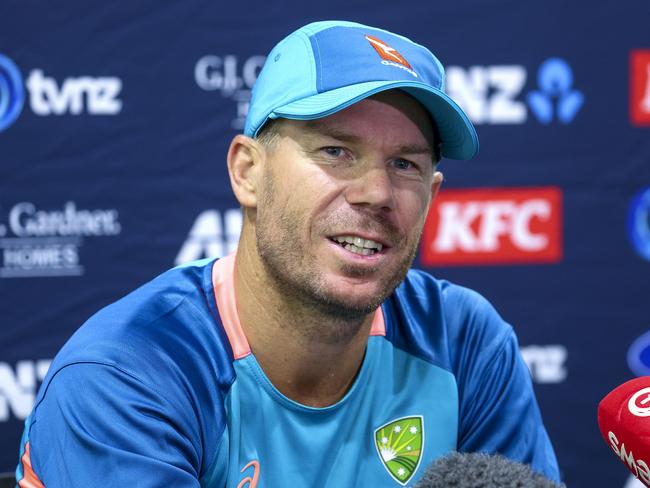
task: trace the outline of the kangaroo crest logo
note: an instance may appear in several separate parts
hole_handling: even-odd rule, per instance
[[[407,68],[412,69],[411,65],[408,62],[397,50],[389,45],[383,41],[374,36],[369,35],[365,35],[366,40],[368,40],[372,46],[383,60],[395,62],[400,64]]]
[[[424,443],[423,416],[410,416],[393,420],[377,428],[374,433],[375,445],[380,459],[386,469],[393,479],[402,485],[406,485],[416,472],[421,460]]]

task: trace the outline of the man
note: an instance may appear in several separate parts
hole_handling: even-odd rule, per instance
[[[267,487],[403,486],[419,478],[426,464],[452,450],[499,452],[558,479],[557,465],[537,407],[527,370],[519,355],[514,334],[485,300],[475,293],[416,271],[409,271],[429,206],[443,179],[435,167],[440,155],[460,159],[472,157],[479,149],[475,131],[462,110],[443,93],[444,74],[440,62],[425,48],[387,31],[348,22],[323,22],[308,25],[288,36],[272,50],[254,88],[244,136],[234,137],[227,158],[232,187],[245,215],[238,253],[217,261],[203,260],[170,271],[92,317],[63,348],[51,366],[25,430],[18,476],[24,486]]]

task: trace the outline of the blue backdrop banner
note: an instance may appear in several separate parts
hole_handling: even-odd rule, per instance
[[[518,2],[463,0],[452,2],[297,2],[203,2],[43,2],[6,0],[0,4],[0,473],[14,470],[23,423],[52,358],[74,330],[94,312],[172,266],[205,256],[221,256],[236,248],[242,217],[226,176],[225,157],[230,138],[243,130],[251,88],[271,47],[287,33],[308,22],[336,18],[360,22],[399,32],[429,47],[447,67],[447,92],[465,109],[479,132],[481,152],[473,161],[442,161],[446,184],[428,217],[416,266],[482,292],[516,330],[559,461],[564,481],[571,487],[625,487],[630,477],[601,439],[596,423],[596,404],[611,389],[633,376],[650,374],[650,4],[645,0],[587,2]]]

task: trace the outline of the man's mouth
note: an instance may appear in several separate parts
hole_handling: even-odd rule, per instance
[[[382,244],[372,240],[365,239],[355,236],[337,236],[329,238],[340,245],[345,249],[356,254],[367,256],[380,252],[384,246]]]

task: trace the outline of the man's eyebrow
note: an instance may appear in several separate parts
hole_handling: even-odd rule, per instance
[[[305,123],[306,129],[312,134],[324,136],[347,142],[358,142],[361,138],[356,135],[327,125],[318,120],[310,120]]]
[[[360,141],[362,138],[352,133],[343,131],[334,127],[328,126],[318,119],[314,120],[310,120],[305,122],[305,128],[311,133],[331,138],[345,142],[355,143]],[[396,150],[397,153],[410,154],[428,154],[433,155],[434,151],[430,144],[416,144],[407,144],[399,146]]]
[[[405,145],[398,148],[398,153],[411,154],[425,154],[432,155],[434,152],[432,147],[428,144],[424,145],[416,144],[409,145]]]

